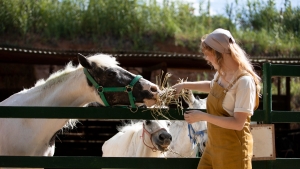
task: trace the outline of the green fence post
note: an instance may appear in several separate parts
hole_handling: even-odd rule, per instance
[[[264,63],[263,66],[263,108],[265,116],[264,117],[264,123],[269,124],[271,124],[272,120],[271,118],[272,102],[271,84],[271,64],[269,63]]]
[[[264,63],[263,66],[263,108],[265,116],[264,117],[264,123],[269,124],[271,124],[272,120],[271,118],[272,102],[271,84],[271,75],[272,73],[271,68],[271,64],[269,63]],[[273,162],[271,161],[267,161],[266,166],[266,168],[271,169],[273,168]]]

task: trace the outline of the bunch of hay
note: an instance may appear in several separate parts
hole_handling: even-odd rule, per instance
[[[163,71],[162,74],[156,77],[156,83],[159,87],[162,92],[158,95],[157,101],[155,105],[151,107],[151,111],[153,116],[155,117],[159,116],[163,116],[164,118],[169,119],[166,115],[168,112],[170,104],[171,105],[176,105],[177,108],[180,113],[183,114],[183,109],[184,109],[182,105],[182,99],[179,98],[181,97],[187,99],[188,99],[188,93],[189,91],[184,89],[178,93],[176,95],[176,91],[168,84],[168,79],[172,76],[170,73],[166,73],[164,77],[163,76]],[[184,80],[179,78],[178,83],[180,83],[184,82]]]

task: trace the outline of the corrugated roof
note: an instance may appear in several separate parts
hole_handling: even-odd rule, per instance
[[[287,58],[289,59],[251,59],[252,62],[261,63],[270,62],[268,63],[279,64],[300,64],[300,61],[299,60],[300,58]]]
[[[204,60],[201,54],[190,54],[176,53],[172,53],[151,51],[127,51],[121,50],[123,51],[96,50],[64,50],[42,49],[27,48],[7,47],[0,47],[0,52],[9,52],[22,54],[22,53],[26,54],[45,55],[55,55],[60,57],[69,56],[75,56],[79,53],[86,55],[98,53],[103,53],[112,54],[114,57],[126,59],[124,58],[159,58],[163,59],[174,58],[180,58],[182,59],[187,58],[191,59]],[[252,62],[261,63],[268,62],[276,64],[300,64],[300,56],[251,56],[250,59]]]
[[[22,52],[25,53],[45,54],[50,55],[76,55],[79,53],[88,55],[89,54],[100,53],[104,53],[111,54],[116,57],[182,57],[187,58],[185,57],[194,58],[199,58],[203,57],[199,54],[192,54],[172,53],[163,52],[135,51],[123,51],[125,50],[119,51],[99,50],[63,50],[43,49],[36,49],[16,48],[4,47],[0,47],[0,51]]]

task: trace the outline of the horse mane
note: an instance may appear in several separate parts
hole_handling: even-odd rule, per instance
[[[77,67],[73,66],[72,62],[69,62],[65,67],[64,69],[58,70],[58,71],[51,74],[46,80],[42,79],[38,80],[36,83],[34,87],[37,87],[47,83],[52,83],[48,85],[51,85],[57,83],[61,81],[66,78],[66,74],[67,75],[71,72],[75,71],[76,70],[78,66]]]
[[[88,59],[93,62],[97,64],[98,67],[112,67],[120,64],[118,63],[120,62],[116,61],[116,58],[111,55],[105,54],[100,54],[102,53],[98,54],[97,54],[89,56]]]
[[[65,68],[51,74],[46,80],[42,79],[38,80],[35,85],[34,87],[43,86],[44,89],[59,83],[63,81],[68,78],[69,78],[70,73],[80,69],[83,67],[79,64],[78,66],[74,66],[72,62],[69,62],[65,67]],[[88,59],[92,62],[96,63],[96,65],[103,68],[104,67],[108,67],[112,66],[119,65],[119,62],[116,61],[116,58],[106,54],[96,54],[88,57]],[[75,77],[79,74],[75,73],[73,74],[71,74]]]
[[[141,128],[143,122],[141,121],[133,122],[135,121],[131,121],[128,123],[123,123],[122,126],[118,126],[117,129],[119,132],[125,132],[130,130],[139,131]]]

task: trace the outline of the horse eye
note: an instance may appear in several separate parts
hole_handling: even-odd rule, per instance
[[[150,125],[151,123],[151,121],[150,120],[146,120],[145,124],[146,122],[146,125]]]
[[[113,71],[109,71],[107,74],[108,77],[112,77],[116,76],[116,72]]]

